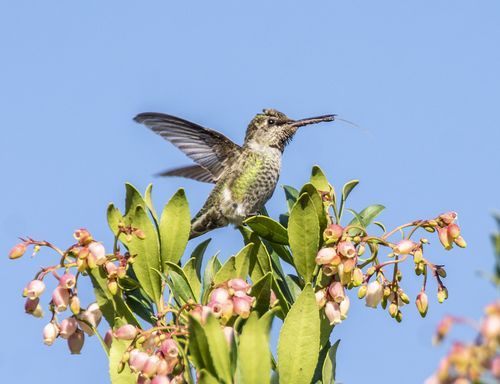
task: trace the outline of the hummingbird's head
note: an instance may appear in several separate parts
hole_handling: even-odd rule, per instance
[[[256,115],[249,124],[246,133],[245,140],[245,144],[254,144],[276,148],[283,152],[285,146],[290,142],[299,127],[312,124],[329,121],[334,121],[336,115],[327,115],[298,120],[289,119],[285,114],[274,109],[264,109],[262,113]]]

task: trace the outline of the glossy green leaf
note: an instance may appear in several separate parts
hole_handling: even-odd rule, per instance
[[[194,258],[196,261],[196,271],[199,278],[201,279],[201,270],[203,258],[206,250],[211,240],[211,238],[209,238],[198,244],[193,251],[190,258]]]
[[[138,375],[136,373],[132,373],[128,367],[126,367],[119,374],[118,369],[119,365],[125,352],[130,345],[130,341],[123,341],[114,338],[110,349],[109,362],[109,372],[111,384],[136,384]]]
[[[254,245],[253,243],[249,243],[242,248],[235,257],[236,276],[245,280],[249,273],[250,254]]]
[[[167,262],[178,263],[182,256],[186,247],[188,240],[191,226],[190,221],[190,216],[188,203],[183,189],[179,189],[172,197],[165,206],[161,216],[159,228],[161,245],[161,255],[162,265],[165,265]]]
[[[359,180],[352,180],[343,185],[341,200],[340,205],[339,212],[340,218],[342,215],[345,204],[345,202],[352,191],[359,183]]]
[[[226,261],[219,270],[214,277],[214,283],[215,285],[219,285],[228,280],[236,277],[236,260],[235,256],[230,256]]]
[[[196,297],[189,283],[189,281],[182,268],[175,264],[167,261],[166,268],[166,272],[165,272],[169,279],[172,292],[177,299],[180,300],[180,303],[184,304],[191,299],[192,300],[196,300]]]
[[[115,236],[118,234],[118,230],[119,224],[123,222],[123,217],[119,209],[114,206],[115,205],[111,203],[108,207],[107,212],[107,217],[108,225],[112,232]]]
[[[371,224],[374,220],[385,208],[383,205],[377,204],[376,204],[368,206],[359,213],[359,217],[361,218],[361,225],[366,228],[367,226]],[[359,224],[359,218],[355,217],[356,218],[352,219],[349,225],[354,225]]]
[[[209,316],[205,322],[204,329],[208,342],[208,346],[215,370],[216,376],[223,383],[232,383],[232,378],[230,366],[230,360],[229,347],[219,322],[215,317]]]
[[[190,316],[188,329],[189,331],[189,349],[190,359],[194,365],[199,370],[207,370],[211,374],[217,376],[208,344],[208,340],[203,327],[198,320]]]
[[[279,223],[267,216],[253,216],[243,222],[248,225],[253,231],[263,238],[270,241],[279,244],[288,245],[288,234],[286,229]]]
[[[324,361],[322,372],[322,384],[335,384],[336,358],[336,354],[337,350],[340,340],[337,340],[334,344],[329,350],[327,355]]]
[[[147,207],[145,202],[140,192],[130,183],[126,183],[125,186],[126,190],[125,207],[125,217],[129,222],[135,214],[137,206],[141,206],[147,212]]]
[[[261,315],[268,311],[270,306],[270,299],[272,284],[272,280],[273,276],[271,271],[266,274],[262,278],[255,282],[251,289],[250,294],[251,296],[255,297],[255,305],[254,309]]]
[[[271,265],[270,257],[268,252],[265,246],[257,234],[251,231],[244,227],[239,227],[244,239],[245,244],[253,243],[254,245],[251,250],[249,254],[249,273],[252,281],[257,281],[268,272],[272,270]]]
[[[237,372],[238,382],[248,384],[263,384],[270,383],[271,359],[268,337],[268,331],[265,323],[260,322],[256,313],[252,313],[248,319],[239,338],[238,351],[238,364]]]
[[[289,240],[295,266],[298,272],[306,282],[311,282],[316,265],[315,257],[319,247],[320,235],[320,228],[317,213],[311,199],[305,192],[300,197],[294,206],[291,212],[288,231],[289,233]]]
[[[330,185],[327,179],[322,170],[319,166],[315,165],[314,165],[312,169],[310,180],[310,182],[317,190],[325,192],[329,192],[330,190]]]
[[[203,292],[202,303],[205,304],[208,299],[208,295],[213,285],[213,281],[216,274],[221,267],[221,265],[216,253],[207,263],[203,276]]]
[[[296,280],[295,280],[289,275],[287,275],[286,278],[286,282],[293,299],[293,301],[296,301],[297,297],[299,296],[301,292],[301,288],[298,284]]]
[[[130,309],[138,316],[152,325],[155,325],[156,323],[154,307],[145,298],[140,292],[140,290],[136,290],[129,293],[124,294],[125,300]]]
[[[131,239],[126,245],[131,255],[135,255],[135,259],[133,267],[137,279],[141,286],[150,298],[158,305],[161,294],[161,278],[156,271],[161,270],[160,263],[160,257],[159,244],[157,232],[153,224],[149,218],[143,206],[140,205],[136,207],[134,215],[131,217],[133,226],[142,230],[145,236],[145,239],[140,239],[133,235]]]
[[[157,227],[159,224],[158,216],[154,207],[152,199],[152,194],[153,184],[150,183],[147,187],[145,192],[144,199],[145,203],[153,218]]]
[[[186,263],[183,268],[184,273],[195,296],[196,300],[200,299],[201,291],[201,282],[199,277],[197,273],[197,264],[196,266],[197,260],[194,258],[190,258]]]
[[[320,332],[319,311],[312,287],[308,284],[292,306],[284,322],[280,333],[278,345],[278,368],[280,384],[299,383],[309,383],[313,377],[314,372],[318,358],[320,338]]]
[[[203,369],[199,372],[199,378],[198,383],[201,384],[217,384],[221,383],[217,380],[217,378],[210,374],[207,370]]]
[[[292,208],[299,196],[299,194],[298,190],[290,186],[284,185],[283,188],[285,193],[285,197],[287,202],[288,211],[290,212]]]
[[[317,189],[313,184],[307,183],[302,188],[300,194],[307,193],[311,199],[316,211],[318,218],[321,234],[327,225],[327,219],[326,212],[324,206],[323,201]]]
[[[104,317],[112,329],[115,325],[115,322],[118,321],[123,323],[127,323],[139,326],[139,323],[131,310],[124,300],[121,294],[113,295],[111,293],[107,287],[107,276],[102,267],[98,267],[89,271],[89,276],[94,289],[94,293],[97,302]]]

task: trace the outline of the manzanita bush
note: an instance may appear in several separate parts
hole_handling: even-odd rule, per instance
[[[454,246],[466,247],[453,211],[428,219],[414,220],[388,231],[376,218],[385,208],[381,205],[371,205],[360,211],[346,209],[346,200],[358,183],[356,179],[345,184],[339,196],[318,167],[313,167],[311,180],[298,191],[288,186],[284,187],[288,211],[276,221],[265,215],[249,217],[240,229],[245,246],[222,264],[217,254],[204,262],[204,254],[210,239],[199,243],[190,256],[183,258],[190,230],[190,213],[184,191],[180,189],[165,206],[160,216],[153,208],[150,185],[143,196],[130,184],[126,185],[125,215],[113,205],[108,207],[107,218],[115,243],[106,246],[99,242],[85,229],[74,231],[75,243],[66,248],[60,248],[50,242],[25,238],[9,252],[11,260],[21,257],[31,245],[36,253],[43,247],[55,251],[55,265],[42,268],[24,290],[26,312],[38,317],[44,315],[40,301],[48,280],[53,277],[56,282],[49,305],[50,319],[43,331],[43,341],[49,346],[59,338],[66,339],[71,353],[80,353],[86,336],[96,335],[109,357],[110,375],[112,384],[159,383],[333,383],[335,379],[335,356],[338,343],[330,344],[333,327],[347,318],[350,302],[347,292],[356,289],[358,298],[364,299],[368,307],[382,307],[399,323],[403,318],[403,307],[411,301],[402,284],[401,262],[412,262],[423,287],[415,296],[416,308],[423,317],[428,311],[428,288],[430,280],[435,280],[437,300],[443,302],[449,293],[442,280],[447,276],[443,265],[431,262],[425,255],[429,242],[421,233],[434,233],[447,251]],[[82,309],[77,289],[88,276],[94,288],[95,302]],[[269,333],[275,316],[283,320],[275,357],[269,344]],[[102,336],[97,330],[102,316],[110,329]],[[350,221],[344,219],[346,210],[352,214]]]

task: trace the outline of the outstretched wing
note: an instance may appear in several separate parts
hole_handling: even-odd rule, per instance
[[[207,170],[201,166],[197,165],[192,165],[194,166],[189,166],[172,169],[161,172],[156,175],[159,176],[176,176],[188,178],[196,180],[202,182],[211,183],[215,183],[216,181],[213,175]]]
[[[172,143],[197,163],[207,170],[217,179],[227,165],[231,162],[242,148],[223,135],[215,131],[203,127],[196,124],[174,116],[158,113],[142,113],[133,118],[136,122],[144,124],[153,131]]]

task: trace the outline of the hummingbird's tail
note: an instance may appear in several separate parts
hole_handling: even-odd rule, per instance
[[[190,234],[189,239],[192,239],[210,231],[214,229],[226,226],[229,224],[228,220],[224,217],[220,211],[213,206],[204,206],[192,220],[191,223],[191,230]]]

